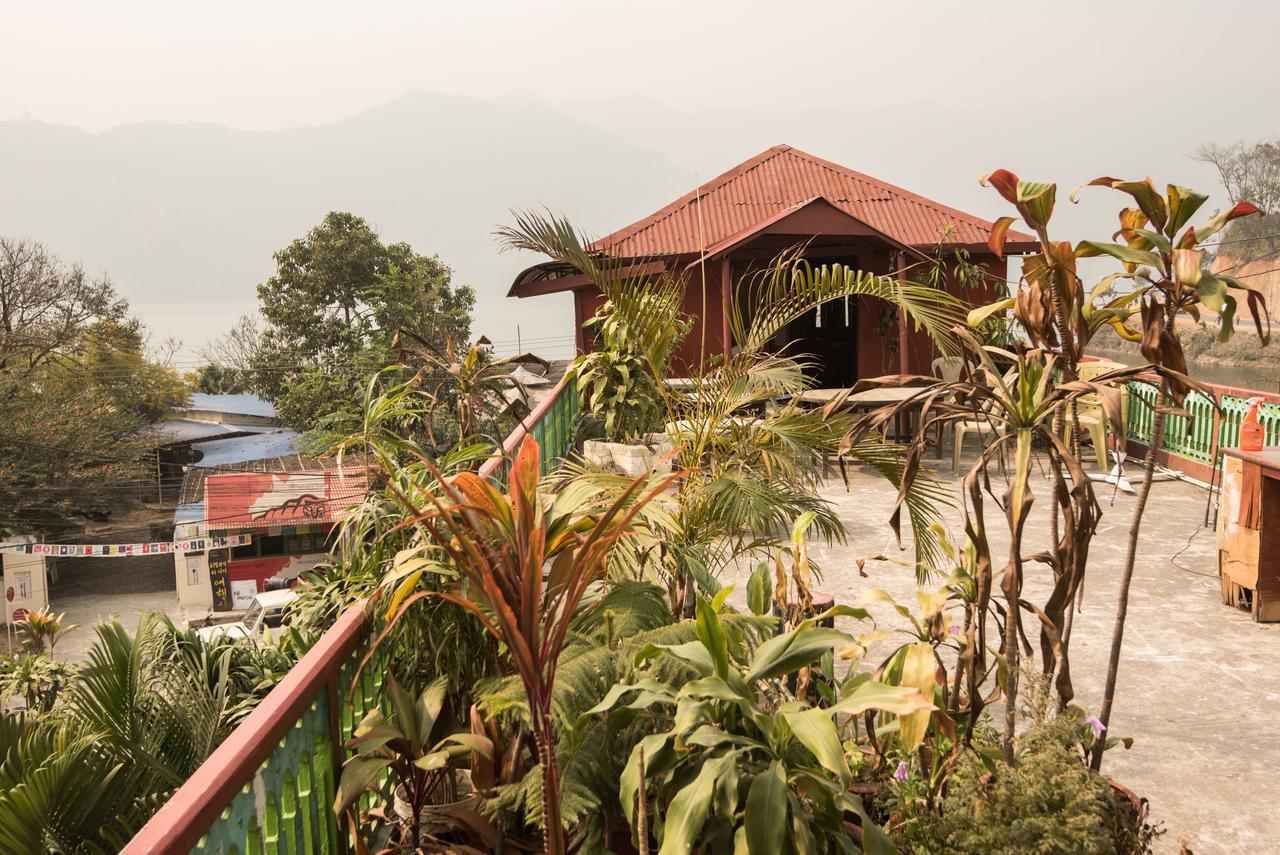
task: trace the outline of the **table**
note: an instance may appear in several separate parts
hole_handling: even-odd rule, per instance
[[[925,391],[927,387],[906,387],[888,386],[865,390],[847,395],[839,405],[839,409],[846,409],[856,411],[869,411],[900,404]],[[849,390],[842,388],[820,388],[807,390],[796,395],[794,399],[797,403],[814,406],[827,406]],[[913,429],[912,417],[915,407],[899,412],[895,420],[895,439],[901,442],[908,440]]]
[[[1217,538],[1219,553],[1219,571],[1223,603],[1230,605],[1250,608],[1253,619],[1258,622],[1280,621],[1280,448],[1267,448],[1260,452],[1247,452],[1237,448],[1224,448],[1223,467],[1218,513]]]
[[[922,392],[926,387],[882,387],[849,394],[842,403],[842,407],[861,409],[872,409],[901,403]],[[811,405],[826,406],[848,390],[841,388],[820,388],[807,390],[798,394],[795,398],[797,402]]]

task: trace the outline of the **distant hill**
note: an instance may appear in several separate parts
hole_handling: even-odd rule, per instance
[[[477,328],[500,345],[514,338],[518,322],[528,350],[532,338],[551,357],[566,355],[572,316],[564,297],[510,304],[504,296],[514,273],[535,259],[499,254],[491,231],[509,219],[507,209],[545,204],[562,211],[600,235],[657,207],[687,183],[684,172],[661,155],[534,100],[486,100],[412,92],[355,116],[328,125],[257,132],[203,124],[146,123],[119,127],[98,134],[32,121],[0,122],[0,233],[33,237],[92,270],[106,270],[156,334],[200,345],[255,305],[254,286],[272,271],[271,254],[315,224],[330,209],[346,209],[368,218],[387,240],[407,240],[419,251],[437,254],[478,291]]]

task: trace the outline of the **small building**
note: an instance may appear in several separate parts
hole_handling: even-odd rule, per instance
[[[269,579],[280,585],[292,585],[300,573],[324,561],[331,547],[335,529],[350,508],[363,500],[370,485],[369,469],[359,463],[337,466],[336,462],[294,455],[189,469],[183,483],[181,499],[174,516],[175,541],[204,539],[204,549],[173,554],[179,603],[188,616],[210,611],[236,611],[246,609],[255,594],[265,591]]]
[[[272,450],[259,454],[249,452],[253,442],[244,445],[245,452],[235,460],[241,460],[292,453],[296,448],[298,434],[280,426],[274,406],[258,396],[249,394],[216,394],[194,393],[185,406],[174,408],[172,417],[146,427],[146,435],[155,446],[161,501],[172,500],[181,484],[186,467],[194,464],[211,465],[206,459],[210,451],[223,458],[230,447],[223,441],[268,434],[275,436]],[[280,449],[286,437],[291,437],[295,447]]]
[[[4,623],[10,626],[33,612],[47,607],[49,603],[48,589],[50,565],[55,559],[46,555],[17,552],[15,548],[37,542],[38,538],[24,535],[5,538],[0,544],[0,569],[2,573],[4,589]]]
[[[678,366],[694,366],[733,347],[730,330],[731,301],[738,299],[737,285],[787,249],[804,245],[804,258],[813,264],[840,263],[876,274],[896,274],[912,262],[938,257],[953,259],[956,250],[965,250],[991,277],[993,289],[980,300],[1002,294],[1008,266],[987,248],[991,222],[791,147],[781,144],[749,159],[653,213],[592,243],[591,247],[625,263],[633,275],[668,273],[684,284],[684,310],[696,324],[677,355]],[[818,386],[845,386],[859,378],[899,372],[930,373],[934,345],[925,333],[911,329],[874,297],[825,305],[792,325],[785,335],[800,351],[817,357]],[[574,295],[574,319],[579,354],[595,346],[583,325],[603,304],[603,295],[582,274],[561,264],[544,261],[519,273],[508,294],[520,298],[567,291]],[[1006,252],[1030,252],[1038,246],[1030,235],[1010,231]]]

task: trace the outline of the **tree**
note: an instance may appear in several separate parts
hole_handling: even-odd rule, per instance
[[[1262,211],[1264,215],[1234,220],[1222,231],[1220,243],[1228,248],[1219,252],[1240,264],[1280,256],[1280,138],[1249,144],[1239,141],[1230,144],[1206,143],[1195,152],[1195,159],[1214,166],[1230,199],[1248,199]]]
[[[474,293],[470,287],[452,285],[450,269],[436,258],[418,254],[406,243],[384,244],[364,219],[346,212],[330,212],[318,226],[275,255],[277,273],[258,286],[261,313],[266,323],[251,360],[254,389],[273,401],[283,421],[299,429],[355,427],[367,378],[395,360],[392,343],[395,332],[403,326],[442,349],[446,340],[465,341],[469,336]]]
[[[0,437],[0,532],[40,532],[60,529],[72,515],[104,516],[114,508],[134,502],[151,475],[143,462],[147,448],[138,431],[184,397],[186,391],[176,373],[147,356],[143,327],[128,315],[128,306],[105,277],[91,278],[77,265],[67,266],[43,246],[31,241],[0,238],[0,420],[6,426]]]
[[[195,371],[192,382],[198,392],[215,394],[235,394],[249,391],[252,385],[252,360],[259,347],[262,335],[258,320],[249,314],[241,317],[231,329],[221,336],[212,340],[200,353],[208,363]]]

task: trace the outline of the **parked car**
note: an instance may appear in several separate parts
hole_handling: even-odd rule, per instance
[[[269,591],[255,595],[253,602],[240,621],[202,626],[197,629],[197,633],[205,640],[212,640],[224,637],[260,641],[266,629],[280,626],[285,607],[298,596],[292,589]]]

